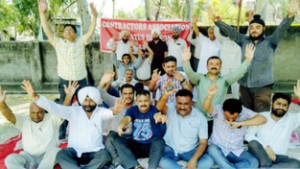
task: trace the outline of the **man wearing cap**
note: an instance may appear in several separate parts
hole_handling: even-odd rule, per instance
[[[132,46],[134,54],[136,51],[137,53],[137,49],[136,47],[131,45],[129,40],[130,40],[131,33],[127,30],[123,30],[120,34],[121,40],[119,41],[114,41],[117,39],[116,34],[115,37],[114,37],[109,40],[108,40],[107,44],[106,44],[108,48],[112,50],[112,52],[116,54],[117,58],[118,61],[122,61],[122,57],[124,54],[128,54],[130,53],[130,49]]]
[[[153,58],[151,65],[151,73],[156,69],[158,69],[163,74],[165,73],[162,67],[163,60],[168,54],[168,47],[166,43],[160,39],[160,33],[161,33],[159,29],[157,28],[155,29],[153,29],[151,33],[153,37],[152,41],[149,42],[148,45],[151,48],[153,52],[154,53]]]
[[[172,27],[172,38],[167,41],[168,49],[168,56],[174,56],[177,60],[177,70],[179,71],[183,71],[182,64],[182,59],[183,49],[188,46],[187,45],[185,40],[181,38],[180,37],[181,30],[179,26],[176,26]]]
[[[194,16],[192,19],[192,23],[191,21],[193,31],[192,31],[188,37],[188,41],[193,44],[196,48],[196,51],[199,56],[194,56],[198,58],[199,58],[199,62],[197,66],[197,72],[199,73],[206,74],[207,72],[206,64],[209,57],[215,56],[219,57],[220,55],[221,45],[218,39],[216,39],[216,37],[214,33],[214,28],[212,27],[208,28],[207,33],[208,33],[208,37],[205,36],[199,32],[197,25],[197,16]],[[196,36],[196,37],[194,40],[192,37],[192,32],[194,32]],[[201,47],[202,50],[198,49]]]
[[[272,35],[268,36],[264,36],[265,27],[265,23],[260,17],[260,15],[254,15],[253,19],[249,25],[249,36],[244,35],[239,33],[230,26],[221,21],[219,17],[215,15],[213,9],[211,8],[208,9],[208,13],[210,17],[220,29],[222,31],[238,44],[238,45],[242,47],[242,53],[245,53],[246,44],[251,43],[255,44],[256,48],[255,54],[248,71],[239,81],[240,86],[241,100],[244,106],[258,112],[266,111],[270,110],[271,97],[272,91],[272,85],[274,84],[273,69],[273,63],[275,51],[280,41],[283,37],[286,31],[289,27],[293,21],[298,9],[298,0],[291,0],[290,6],[288,11],[288,15],[280,24]],[[245,60],[244,55],[242,55],[242,60]]]
[[[39,11],[41,23],[43,29],[45,33],[48,38],[49,43],[54,47],[57,55],[57,61],[58,63],[57,68],[59,79],[59,83],[60,103],[63,103],[66,95],[64,91],[64,85],[68,85],[69,81],[78,81],[79,87],[77,91],[81,88],[87,85],[87,81],[86,79],[87,73],[85,61],[85,46],[91,38],[93,34],[95,29],[97,16],[97,12],[93,4],[90,4],[90,7],[93,18],[90,26],[87,32],[81,37],[77,37],[76,33],[77,31],[74,25],[68,24],[64,26],[63,39],[58,37],[54,33],[51,29],[49,23],[47,22],[47,18],[46,13],[48,4],[47,4],[46,0],[39,0]]]
[[[113,115],[118,114],[123,107],[124,103],[120,100],[117,101],[115,106],[112,110],[99,107],[98,106],[101,100],[100,94],[98,89],[94,87],[85,87],[78,91],[78,100],[81,106],[63,106],[47,99],[43,96],[38,95],[32,87],[30,81],[22,81],[22,87],[35,102],[38,106],[48,111],[49,113],[69,121],[70,129],[68,141],[68,148],[61,150],[58,154],[56,159],[62,168],[66,168],[79,169],[81,165],[83,165],[88,168],[101,168],[112,159],[109,154],[105,149],[102,138],[103,128],[103,122],[108,119],[113,118]]]

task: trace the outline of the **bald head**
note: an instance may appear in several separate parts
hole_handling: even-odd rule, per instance
[[[29,114],[32,121],[38,123],[42,121],[43,121],[45,114],[45,110],[41,108],[35,103],[31,103],[29,109],[30,113]]]

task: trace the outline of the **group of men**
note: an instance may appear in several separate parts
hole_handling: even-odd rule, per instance
[[[214,28],[208,28],[208,38],[198,32],[196,17],[192,21],[194,37],[190,34],[189,40],[196,48],[195,54],[199,55],[199,64],[190,61],[193,57],[184,40],[180,38],[180,30],[177,26],[172,29],[173,37],[165,42],[159,38],[160,30],[153,30],[153,41],[144,44],[148,51],[143,53],[134,44],[129,42],[130,36],[127,31],[123,32],[120,42],[109,41],[114,53],[115,61],[123,69],[124,78],[114,82],[113,86],[119,85],[120,97],[112,96],[109,91],[115,72],[108,72],[103,75],[97,88],[87,85],[84,58],[84,47],[93,34],[95,28],[97,13],[92,4],[91,9],[93,17],[89,31],[80,38],[76,38],[76,28],[72,25],[65,25],[63,39],[56,37],[53,33],[46,19],[47,4],[45,0],[39,0],[39,11],[42,26],[50,42],[56,50],[58,61],[58,75],[60,79],[59,89],[61,96],[60,103],[56,103],[36,93],[30,82],[25,79],[22,83],[22,87],[34,101],[30,106],[29,116],[25,116],[14,114],[5,102],[6,93],[0,88],[0,110],[5,118],[22,131],[22,137],[23,151],[19,154],[12,154],[6,158],[5,162],[7,169],[24,168],[53,168],[57,162],[63,169],[83,168],[96,169],[106,167],[132,169],[141,169],[145,167],[139,163],[138,158],[149,157],[147,168],[154,169],[160,167],[164,169],[197,168],[211,168],[215,163],[221,168],[300,168],[300,162],[286,155],[289,139],[292,131],[300,125],[300,113],[287,113],[292,97],[283,93],[274,93],[272,98],[271,88],[274,82],[272,67],[274,53],[285,32],[293,21],[298,8],[298,0],[292,0],[286,17],[271,36],[264,36],[265,24],[259,15],[254,15],[249,24],[249,36],[241,34],[225,23],[214,12],[212,8],[207,9],[209,16],[220,30],[221,34],[230,38],[236,45],[240,47],[242,62],[235,70],[229,74],[221,75],[222,63],[220,56],[221,44],[214,35]],[[133,53],[137,49],[144,69],[139,76],[144,78],[139,80],[147,87],[138,88],[132,82],[136,70],[126,69],[130,64],[130,58],[135,59]],[[69,121],[68,147],[64,149],[58,148],[59,140],[59,128],[64,120]],[[238,81],[240,85],[240,100],[236,98],[226,98],[228,87]],[[294,89],[295,95],[300,99],[300,79]],[[75,95],[79,105],[71,105]],[[244,150],[244,141],[248,141],[248,150]],[[156,97],[153,105],[151,91]],[[108,108],[101,106],[104,101]],[[195,72],[195,64],[199,71]]]

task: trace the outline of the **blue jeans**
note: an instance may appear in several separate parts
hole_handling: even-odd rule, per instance
[[[104,167],[109,161],[110,163],[111,158],[108,152],[104,149],[102,149],[96,152],[83,153],[81,156],[82,157],[77,157],[77,155],[76,151],[72,148],[65,148],[67,149],[63,149],[58,153],[56,158],[60,166],[64,169],[98,169]],[[84,167],[81,167],[81,165],[84,165]]]
[[[114,139],[113,144],[114,145],[120,160],[121,165],[126,169],[132,168],[139,165],[137,158],[140,158],[149,157],[148,165],[148,169],[156,169],[158,166],[164,147],[164,143],[163,139],[159,138],[152,139],[152,143],[146,144],[139,143],[134,141],[135,140],[127,139],[119,136]]]
[[[212,144],[211,146],[210,144],[207,150],[208,154],[212,157],[216,164],[218,164],[221,168],[232,169],[249,168],[253,169],[258,167],[258,160],[254,157],[248,152],[247,151],[243,151],[240,156],[237,156],[231,152],[225,157],[225,156],[222,151],[221,148],[216,145]]]
[[[300,168],[300,163],[297,159],[291,158],[285,155],[276,155],[276,157],[275,161],[272,161],[268,156],[265,150],[261,144],[257,141],[255,140],[253,140],[249,142],[249,152],[259,160],[260,166],[260,167],[277,168]]]
[[[159,166],[164,169],[182,169],[183,166],[182,166],[176,163],[180,160],[183,160],[187,162],[191,159],[195,152],[197,148],[194,149],[188,152],[182,153],[180,153],[176,155],[175,154],[174,150],[169,146],[167,146],[166,144],[165,149],[160,161]],[[208,155],[207,154],[203,154],[203,155],[198,161],[197,168],[200,169],[209,169],[213,164],[214,163],[212,158]]]

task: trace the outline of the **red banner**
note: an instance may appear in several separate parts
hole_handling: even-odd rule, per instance
[[[145,21],[133,20],[111,19],[106,19],[102,18],[101,21],[100,47],[102,51],[110,51],[110,50],[106,45],[108,40],[114,37],[115,37],[115,40],[119,40],[119,36],[116,35],[118,35],[124,30],[129,30],[131,34],[131,39],[129,40],[136,40],[141,44],[143,40],[151,41],[152,39],[151,30],[154,29],[159,29],[161,32],[160,38],[167,40],[171,38],[172,34],[171,30],[173,26],[179,26],[181,29],[180,37],[186,40],[189,34],[190,30],[191,27],[190,22],[168,21]]]

